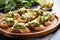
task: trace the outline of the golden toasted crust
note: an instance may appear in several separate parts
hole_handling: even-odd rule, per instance
[[[52,15],[49,19],[50,21],[51,19],[51,21],[55,19],[55,15]]]
[[[24,23],[28,22],[28,20],[24,20],[18,19],[18,22],[23,22]]]
[[[48,21],[43,24],[46,26],[47,26],[51,25],[51,21]]]
[[[12,23],[8,24],[4,24],[0,23],[0,27],[5,28],[6,27],[7,28],[12,26],[14,24]]]
[[[26,27],[24,28],[26,29],[21,30],[20,28],[20,32],[22,33],[27,33],[31,31]]]
[[[38,26],[40,27],[35,27],[36,30],[41,31],[46,29],[46,27],[42,25]]]
[[[22,16],[18,15],[13,17],[17,19],[21,17]]]

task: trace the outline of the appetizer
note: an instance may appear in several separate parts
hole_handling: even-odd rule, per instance
[[[38,22],[42,24],[47,26],[51,25],[51,20],[50,22],[49,17],[45,16],[39,16],[37,19]]]
[[[7,28],[13,26],[14,23],[13,18],[3,18],[0,23],[0,27],[5,28]]]
[[[26,27],[25,28],[24,23],[16,23],[16,25],[15,23],[11,29],[12,29],[12,32],[17,32],[26,33],[31,31]]]
[[[42,24],[46,26],[52,25],[51,24],[52,20],[56,19],[55,18],[55,15],[50,12],[43,12],[43,16],[39,16],[37,19],[37,21],[38,21]]]
[[[8,16],[8,18],[12,18],[16,19],[20,18],[20,15],[17,13],[12,12],[10,11],[9,13],[5,14],[6,19]]]
[[[18,19],[19,22],[25,22],[35,19],[38,15],[35,14],[37,13],[26,13],[22,15],[21,18]]]
[[[48,20],[52,21],[53,19],[54,21],[55,17],[54,13],[50,12],[46,11],[48,12],[43,12],[43,16],[44,15],[49,18]]]
[[[37,20],[32,20],[34,21],[29,22],[24,26],[26,26],[32,30],[38,30],[36,31],[43,30],[45,29],[45,26],[41,25]]]

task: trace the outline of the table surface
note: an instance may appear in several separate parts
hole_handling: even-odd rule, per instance
[[[60,5],[60,0],[54,0],[54,5],[52,9],[53,9],[53,10],[60,19],[60,7],[59,3]],[[54,34],[56,31],[52,33],[43,37],[34,38],[30,39],[19,39],[18,40],[50,40],[51,37],[55,35]],[[0,40],[9,40],[7,39],[12,40],[14,38],[9,38],[2,35],[0,35]],[[14,39],[14,40],[17,40],[17,39]],[[59,29],[59,28],[58,27],[58,29]]]

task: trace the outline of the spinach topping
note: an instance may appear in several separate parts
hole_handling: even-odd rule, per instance
[[[14,25],[14,28],[17,29],[24,29],[26,28],[22,25]]]
[[[4,19],[3,22],[3,24],[7,24],[14,23],[14,21],[10,20],[8,20]]]

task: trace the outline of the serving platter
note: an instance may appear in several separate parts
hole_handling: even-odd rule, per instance
[[[13,38],[31,38],[43,36],[48,34],[51,33],[57,29],[59,24],[59,20],[58,16],[55,15],[55,20],[53,20],[51,25],[46,27],[46,29],[42,31],[33,32],[27,33],[12,33],[10,28],[6,29],[4,29],[0,28],[0,33],[4,35],[5,36]],[[1,20],[3,16],[0,16],[0,20]]]

